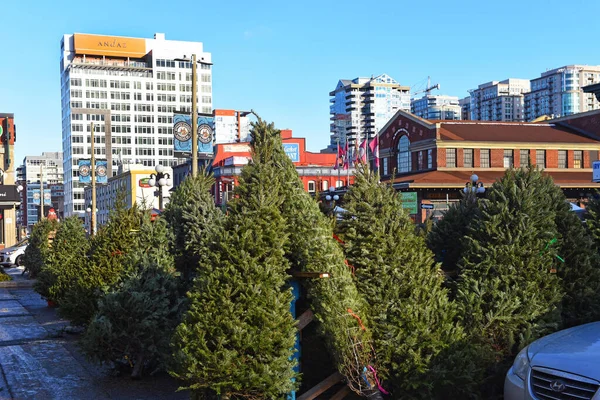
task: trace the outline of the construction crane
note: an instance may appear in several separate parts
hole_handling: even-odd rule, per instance
[[[416,96],[417,94],[424,93],[429,94],[432,90],[436,89],[440,90],[440,84],[438,83],[431,86],[430,79],[430,77],[428,76],[426,89],[420,90],[413,93],[413,96]]]

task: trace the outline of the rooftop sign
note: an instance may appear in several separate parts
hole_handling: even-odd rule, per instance
[[[146,55],[146,43],[145,39],[124,37],[78,34],[74,34],[74,41],[75,53],[80,54],[106,56],[129,57],[140,58]]]

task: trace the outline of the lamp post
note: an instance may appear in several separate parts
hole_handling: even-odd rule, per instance
[[[470,178],[470,182],[466,183],[464,189],[463,187],[463,191],[466,195],[468,193],[479,194],[483,194],[486,190],[483,183],[479,181],[479,177],[475,174],[473,174]]]
[[[155,165],[156,174],[151,174],[148,183],[150,186],[158,188],[157,189],[159,201],[159,210],[163,210],[163,187],[168,186],[172,186],[172,182],[171,178],[169,174],[165,172],[165,168],[162,164]]]
[[[92,216],[96,216],[95,215],[98,211],[98,209],[96,208],[94,213],[92,213],[92,208],[89,204],[86,210],[89,213],[90,217],[90,226],[89,231],[90,235],[94,235],[95,233],[96,227],[92,222]]]
[[[328,193],[325,197],[326,200],[330,202],[333,201],[334,203],[339,200],[339,195],[335,194],[334,195],[336,188],[334,187],[329,187],[329,195]]]

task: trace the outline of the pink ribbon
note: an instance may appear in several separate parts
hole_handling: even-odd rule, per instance
[[[376,371],[370,364],[368,367],[373,373],[373,375],[377,385],[380,392],[386,395],[389,395],[389,393],[381,386],[379,381],[377,377]]]

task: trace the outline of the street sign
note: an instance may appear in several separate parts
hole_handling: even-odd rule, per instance
[[[432,204],[421,204],[421,208],[424,209],[434,209],[434,205]]]
[[[592,181],[597,183],[600,182],[600,161],[594,161],[593,164],[593,177]]]
[[[403,204],[403,208],[407,210],[409,214],[417,214],[418,209],[417,200],[417,193],[415,192],[401,192],[401,200]]]

